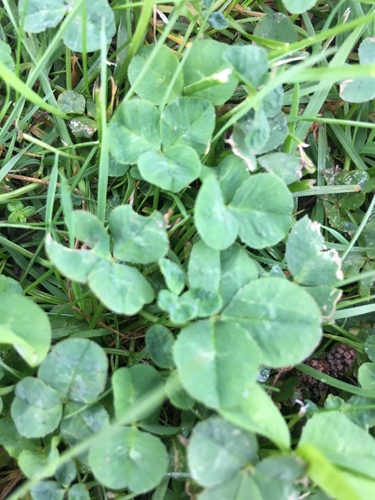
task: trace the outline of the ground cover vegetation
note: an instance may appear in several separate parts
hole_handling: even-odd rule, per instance
[[[375,243],[374,190],[375,176],[375,5],[366,0],[216,0],[136,1],[122,0],[3,0],[0,9],[0,393],[1,499],[185,499],[212,500],[330,498],[349,500],[375,497],[375,332],[374,319]]]

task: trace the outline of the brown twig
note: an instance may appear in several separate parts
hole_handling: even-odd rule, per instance
[[[6,178],[8,178],[25,181],[27,182],[39,184],[49,186],[50,182],[50,181],[42,179],[39,179],[32,177],[16,174],[10,174],[10,173],[6,175]],[[84,197],[83,193],[78,189],[74,187],[73,191],[80,196]],[[56,183],[57,187],[61,187],[61,183]]]

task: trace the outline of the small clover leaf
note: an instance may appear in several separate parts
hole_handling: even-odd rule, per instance
[[[273,246],[286,236],[291,224],[291,217],[293,209],[293,199],[291,194],[283,182],[275,176],[268,174],[258,174],[251,177],[243,183],[236,193],[228,208],[235,218],[238,224],[239,230],[239,236],[241,240],[252,248],[263,248],[267,246]]]
[[[152,366],[145,364],[137,364],[129,368],[123,367],[116,370],[112,377],[112,384],[114,399],[115,418],[119,419],[128,412],[130,412],[136,408],[140,401],[146,394],[156,390],[162,385],[162,378],[159,372]],[[137,421],[148,419],[153,416],[158,420],[160,407],[153,407],[138,417]]]
[[[112,489],[122,489],[126,488],[136,493],[144,493],[154,488],[161,480],[167,471],[168,463],[168,455],[164,445],[160,439],[148,433],[142,432],[134,427],[126,427],[112,431],[109,437],[95,441],[91,446],[89,452],[89,463],[95,477],[104,485]]]
[[[283,3],[286,9],[293,14],[300,14],[305,12],[312,8],[317,2],[317,0],[282,0]]]
[[[181,72],[177,72],[177,78],[175,78],[179,63],[178,59],[174,52],[163,44],[159,49],[157,57],[152,62],[148,69],[147,78],[143,78],[136,87],[136,93],[143,99],[155,104],[159,104],[169,89],[171,80],[175,81],[169,95],[169,102],[181,96],[183,85],[183,76]],[[155,48],[155,45],[149,45],[143,47],[132,59],[129,66],[128,73],[129,80],[132,86]]]
[[[138,215],[129,205],[118,207],[111,212],[109,225],[114,242],[114,258],[122,262],[115,261],[112,257],[110,251],[110,240],[107,232],[95,216],[83,211],[73,212],[72,218],[74,235],[92,249],[75,250],[67,248],[56,242],[48,235],[46,241],[46,248],[48,256],[59,270],[71,279],[83,283],[88,283],[91,289],[104,305],[118,314],[133,315],[154,299],[154,292],[150,284],[139,270],[123,263],[125,261],[133,263],[147,263],[157,261],[167,253],[169,245],[163,216],[157,212],[148,217]]]
[[[151,151],[158,150],[160,146],[160,135],[159,130],[160,112],[149,102],[138,99],[134,99],[122,103],[117,109],[115,114],[110,123],[108,138],[110,154],[121,164],[128,165],[135,164],[143,153]]]
[[[214,105],[220,105],[225,103],[232,95],[238,83],[238,79],[233,75],[228,67],[228,63],[225,59],[225,54],[228,49],[227,45],[211,39],[195,41],[189,52],[183,68],[185,91],[190,87],[196,86],[197,88],[193,96],[209,100]],[[207,88],[199,88],[199,82],[205,83],[205,79],[210,86]]]
[[[261,353],[256,343],[247,332],[236,323],[225,321],[200,320],[188,326],[181,331],[175,343],[173,351],[175,364],[176,364],[181,382],[185,390],[194,398],[212,408],[230,407],[236,405],[241,399],[244,393],[255,381],[261,359]]]
[[[300,362],[308,356],[318,344],[321,338],[321,314],[313,298],[302,288],[284,279],[268,277],[254,280],[239,290],[222,313],[222,319],[244,328],[257,343],[262,353],[261,360],[264,365],[276,368],[296,364]]]
[[[21,295],[13,285],[13,289],[1,294],[0,309],[0,334],[2,344],[11,345],[28,364],[33,367],[39,365],[47,355],[51,341],[51,326],[49,322],[47,314],[36,304],[31,300]]]
[[[340,97],[344,100],[353,103],[360,103],[372,100],[375,96],[375,77],[368,77],[366,78],[359,78],[343,81],[340,86]],[[375,64],[375,58],[374,53],[375,45],[375,41],[373,37],[370,37],[363,40],[360,45],[358,50],[359,60],[361,65],[370,64]]]
[[[229,63],[237,77],[251,86],[257,88],[260,84],[267,73],[268,69],[268,61],[267,52],[264,48],[248,44],[250,45],[233,45],[229,47],[224,56],[225,60]]]
[[[147,264],[156,261],[165,256],[168,250],[168,238],[165,229],[165,222],[163,216],[158,212],[154,212],[150,217],[141,216],[134,212],[129,205],[122,205],[113,210],[110,217],[109,225],[114,242],[114,248],[113,253],[115,258],[127,262]]]
[[[185,287],[185,274],[183,270],[179,265],[172,261],[166,258],[161,258],[159,261],[160,270],[165,280],[166,284],[170,291],[178,295],[182,292]]]
[[[37,438],[46,436],[55,430],[60,422],[62,415],[62,405],[60,395],[57,391],[45,383],[41,380],[30,377],[26,377],[17,384],[15,394],[16,395],[11,407],[11,411],[12,417],[20,434],[28,438]]]
[[[291,441],[289,429],[284,419],[277,406],[261,387],[259,384],[254,384],[248,392],[238,404],[232,408],[219,410],[219,413],[227,420],[235,425],[248,431],[256,433],[266,437],[275,443],[280,449],[287,450],[290,448]]]
[[[242,430],[220,417],[216,416],[197,424],[193,431],[189,442],[188,453],[188,458],[189,466],[193,479],[203,486],[213,486],[221,483],[230,478],[246,464],[257,461],[257,442],[255,436],[251,433]]]
[[[142,177],[148,182],[157,186],[164,190],[170,191],[176,193],[181,190],[199,177],[201,170],[201,165],[198,154],[192,147],[180,144],[177,144],[165,150],[163,153],[155,151],[150,151],[141,155],[138,161],[138,168]]]
[[[195,149],[198,154],[203,154],[209,151],[211,137],[215,126],[215,110],[212,104],[208,100],[186,97],[182,97],[170,103],[163,111],[161,117],[161,133],[163,146],[165,149],[178,144],[190,146]]]
[[[107,376],[108,363],[107,358],[102,348],[94,342],[87,339],[71,338],[60,342],[53,348],[41,365],[38,372],[39,379],[43,381],[58,392],[61,398],[76,402],[88,403],[94,401],[104,388]]]
[[[323,250],[324,239],[320,231],[320,225],[316,222],[311,221],[306,216],[295,224],[289,236],[286,248],[286,260],[290,271],[295,281],[303,285],[317,286],[324,285],[334,285],[338,280],[343,279],[343,274],[341,270],[341,261],[336,250],[332,249],[328,250]]]
[[[203,241],[211,248],[220,250],[228,248],[235,241],[238,231],[238,224],[236,219],[225,205],[219,182],[215,175],[210,175],[204,181],[197,195],[195,206],[195,223],[198,231]]]

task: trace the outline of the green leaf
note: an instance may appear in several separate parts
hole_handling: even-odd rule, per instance
[[[129,169],[129,165],[126,165],[122,164],[117,160],[110,154],[109,157],[109,170],[108,175],[111,177],[121,177],[125,175]],[[111,132],[110,136],[111,138],[113,134]],[[108,144],[110,143],[110,139],[108,139]]]
[[[252,248],[258,249],[274,245],[284,238],[290,228],[293,209],[293,199],[291,194],[283,182],[276,177],[270,174],[258,174],[252,176],[242,184],[242,185],[237,191],[229,207],[230,213],[236,218],[239,229],[239,236],[241,240]]]
[[[84,116],[80,116],[82,117],[77,117],[70,120],[68,124],[71,131],[74,136],[78,138],[91,138],[96,132],[98,127],[96,122],[90,118]]]
[[[90,500],[90,496],[85,484],[80,483],[76,483],[69,488],[68,493],[68,500]]]
[[[279,152],[275,153],[270,153],[258,158],[259,165],[272,174],[274,174],[283,180],[286,184],[290,184],[301,179],[302,173],[302,163],[300,158],[293,154]]]
[[[60,428],[61,435],[66,442],[72,447],[87,438],[99,432],[100,430],[109,425],[109,415],[102,405],[90,405],[88,408],[85,404],[69,402],[66,406]],[[87,463],[87,452],[76,457],[83,463]]]
[[[260,362],[260,353],[255,343],[247,333],[240,327],[229,322],[204,320],[192,324],[182,330],[179,335],[174,346],[174,358],[182,385],[189,394],[209,407],[216,408],[232,406],[239,402],[243,395],[244,391],[248,389],[255,380]]]
[[[256,466],[256,471],[261,472],[265,476],[272,478],[276,478],[288,481],[292,481],[302,477],[305,475],[306,469],[301,461],[297,457],[289,455],[281,455],[273,454],[259,461]]]
[[[228,248],[235,241],[238,230],[238,225],[235,218],[225,206],[218,179],[213,175],[209,175],[204,181],[198,193],[195,204],[195,223],[199,234],[204,242],[210,247],[218,250],[222,250]]]
[[[298,34],[295,26],[289,18],[280,12],[270,14],[266,14],[256,25],[254,31],[254,35],[263,38],[286,43],[293,43],[298,41]],[[305,0],[300,0],[304,5],[306,4]]]
[[[338,410],[344,412],[345,416],[360,427],[367,430],[375,426],[375,409],[373,403],[373,399],[355,395],[351,396],[348,400],[345,401],[339,397],[329,394],[324,404],[325,408]]]
[[[251,110],[235,123],[233,129],[233,133],[227,142],[231,146],[233,153],[244,160],[251,171],[256,170],[255,154],[260,153],[266,145],[268,140],[270,139],[270,123],[263,109],[260,107],[257,111]]]
[[[47,255],[52,262],[61,273],[70,278],[70,279],[79,283],[86,283],[90,272],[99,261],[99,257],[92,250],[74,250],[63,246],[53,240],[50,234],[48,234],[45,243]]]
[[[343,467],[349,472],[351,469],[371,477],[375,479],[375,440],[366,430],[362,429],[349,420],[345,415],[340,412],[336,411],[315,414],[307,423],[304,428],[297,451],[299,455],[299,448],[308,445],[313,445],[333,463]]]
[[[115,20],[114,13],[110,7],[107,0],[90,0],[90,2],[84,2],[63,34],[63,40],[68,48],[75,52],[92,52],[101,49],[101,38],[102,24],[104,24],[104,32],[106,43],[109,44],[116,31]],[[80,0],[69,0],[70,7],[74,7]]]
[[[359,367],[358,374],[358,379],[362,387],[367,388],[365,389],[375,390],[375,363],[364,363]]]
[[[182,292],[185,287],[185,275],[183,269],[177,264],[166,258],[161,258],[159,261],[160,270],[165,280],[166,284],[170,291],[178,295]]]
[[[314,299],[321,310],[322,318],[325,321],[329,320],[335,312],[336,306],[342,295],[342,291],[338,289],[334,288],[330,286],[323,285],[321,286],[315,286],[303,287]]]
[[[285,140],[289,133],[288,123],[285,115],[282,111],[275,116],[268,118],[269,136],[266,142],[262,147],[254,149],[253,152],[255,154],[262,154],[274,150],[278,147],[283,144]]]
[[[118,314],[133,315],[140,311],[144,305],[154,300],[154,293],[152,287],[144,276],[135,268],[129,266],[102,260],[94,268],[90,273],[88,282],[92,290],[105,306]]]
[[[36,438],[43,437],[52,432],[56,429],[60,422],[62,414],[62,405],[59,393],[41,380],[30,377],[26,377],[16,384],[15,397],[11,406],[11,414],[18,431],[23,436],[27,438]]]
[[[1,293],[0,310],[0,335],[2,344],[11,344],[18,353],[30,366],[34,367],[39,365],[47,355],[50,346],[51,338],[51,327],[46,313],[35,303],[29,299],[17,293]]]
[[[237,190],[249,177],[249,171],[244,161],[237,156],[230,154],[221,161],[215,171],[218,175],[222,195],[225,204],[229,204],[232,200],[234,195]]]
[[[55,475],[55,477],[59,483],[65,487],[68,487],[73,481],[76,477],[77,471],[75,463],[73,460],[68,460],[57,468]]]
[[[167,426],[159,424],[149,424],[142,422],[140,425],[141,430],[143,430],[152,434],[167,437],[176,435],[180,431],[180,427],[172,426]]]
[[[209,247],[202,241],[199,241],[194,244],[189,257],[188,270],[188,275],[190,288],[200,288],[209,291],[218,291],[221,271],[220,266],[220,253],[218,250],[214,250]]]
[[[212,417],[196,425],[190,438],[188,450],[188,461],[191,474],[194,480],[203,486],[210,487],[221,483],[231,478],[245,465],[257,461],[257,443],[254,435],[244,431],[219,417]]]
[[[138,168],[143,178],[148,182],[168,191],[175,193],[179,192],[185,187],[198,178],[201,170],[201,164],[198,155],[195,150],[188,146],[182,145],[177,145],[168,149],[162,153],[152,151],[142,154],[138,161]]]
[[[60,341],[51,351],[40,367],[38,373],[39,378],[52,387],[65,399],[76,402],[88,403],[94,401],[104,389],[107,377],[108,363],[106,355],[102,348],[95,342],[85,339],[74,338]]]
[[[262,499],[275,498],[279,500],[289,500],[292,498],[298,498],[299,493],[300,489],[295,488],[293,482],[276,478],[269,477],[269,476],[262,473],[255,469],[252,475],[253,480],[259,490]]]
[[[375,97],[375,77],[369,77],[367,78],[360,78],[352,80],[346,80],[340,84],[340,98],[348,102],[359,103],[369,101]],[[375,42],[374,38],[370,37],[363,40],[358,49],[359,59],[361,64],[375,64],[375,55],[374,57]]]
[[[63,500],[65,495],[65,491],[54,481],[47,480],[45,481],[41,481],[31,488],[30,492],[32,500],[44,500],[48,499],[59,500]]]
[[[222,318],[244,328],[253,338],[261,349],[262,355],[262,363],[267,366],[275,368],[297,364],[307,357],[314,350],[321,338],[321,317],[319,309],[312,297],[300,287],[283,279],[267,277],[252,281],[238,292],[222,313]]]
[[[4,41],[0,39],[0,62],[2,62],[10,71],[14,72],[15,70],[15,64],[12,55],[12,51],[9,45],[4,42]]]
[[[331,497],[338,498],[341,500],[360,500],[360,498],[344,477],[341,471],[332,464],[319,449],[312,445],[308,444],[298,446],[297,454],[307,462],[308,466],[308,470],[307,471],[310,478]]]
[[[119,163],[127,165],[135,164],[143,153],[150,151],[158,150],[160,146],[160,112],[149,102],[138,99],[132,99],[132,100],[121,103],[117,109],[110,123],[108,131],[108,140],[109,150],[112,155]]]
[[[374,40],[372,37],[368,37],[363,40],[359,46],[358,51],[359,59],[361,64],[374,64],[375,62],[374,47]]]
[[[319,223],[310,221],[309,217],[305,216],[296,223],[289,236],[286,247],[286,260],[290,271],[293,276],[294,280],[301,284],[313,286],[328,285],[336,284],[338,280],[343,279],[343,274],[341,268],[341,261],[336,250],[332,249],[328,250],[322,250],[324,239],[320,231],[320,227]]]
[[[220,293],[223,300],[223,305],[226,306],[236,293],[244,286],[254,279],[258,278],[258,270],[255,263],[249,256],[245,249],[236,243],[226,250],[220,253],[221,262]]]
[[[168,238],[165,227],[165,221],[160,212],[155,212],[148,217],[139,215],[134,211],[130,205],[123,205],[114,209],[111,213],[109,223],[111,234],[114,240],[114,246],[113,253],[115,258],[126,262],[146,264],[157,261],[167,253],[169,246]]]
[[[18,431],[16,427],[14,422],[9,418],[0,418],[0,442],[9,455],[9,456],[13,458],[17,458],[22,452],[27,450],[33,452],[35,452],[39,447],[39,443],[22,437]]]
[[[12,201],[8,203],[7,204],[7,210],[12,213],[13,212],[17,212],[21,211],[24,207],[24,204],[20,201]]]
[[[74,231],[74,236],[86,245],[94,249],[96,254],[98,254],[104,257],[110,257],[110,242],[108,234],[103,225],[98,219],[98,218],[89,212],[81,210],[73,211]]]
[[[233,424],[248,431],[262,435],[275,443],[281,450],[289,450],[291,443],[290,435],[288,427],[278,408],[269,396],[264,391],[259,384],[254,384],[245,396],[241,399],[237,405],[231,408],[223,409],[219,410],[220,415]]]
[[[161,290],[158,295],[158,307],[163,310],[169,313],[170,320],[177,324],[185,323],[186,322],[197,317],[198,311],[198,304],[194,295],[189,290],[180,296],[173,293],[168,290]]]
[[[212,40],[200,40],[193,43],[183,67],[184,82],[186,87],[202,81],[206,78],[216,75],[218,76],[212,80],[217,85],[194,92],[194,96],[209,100],[214,105],[220,105],[225,103],[233,94],[238,82],[237,78],[228,72],[228,65],[224,57],[226,50],[228,50],[228,45]],[[222,71],[223,73],[219,76]]]
[[[370,335],[366,340],[364,344],[364,349],[368,357],[371,361],[375,361],[375,335]]]
[[[359,471],[359,474],[352,474],[343,470],[342,475],[348,484],[349,483],[353,490],[357,493],[356,498],[361,499],[366,499],[371,498],[375,489],[375,481],[369,479],[361,476],[361,471]]]
[[[160,104],[167,92],[170,85],[171,80],[175,80],[173,86],[168,96],[168,103],[181,96],[183,85],[183,77],[182,73],[179,69],[178,59],[174,52],[166,46],[162,44],[158,49],[157,59],[155,57],[148,69],[147,78],[145,78],[136,86],[135,91],[141,98],[149,101],[154,104]],[[129,66],[128,73],[129,80],[132,86],[143,68],[154,49],[156,45],[149,45],[143,47],[132,59]]]
[[[282,85],[278,85],[272,90],[268,93],[266,97],[262,100],[262,104],[263,110],[268,118],[272,118],[279,114],[282,109],[284,101],[284,91]]]
[[[222,306],[222,301],[221,297],[218,292],[213,291],[202,288],[195,288],[189,291],[196,302],[198,307],[197,317],[207,317],[217,313],[221,310]]]
[[[161,480],[167,471],[168,457],[165,447],[159,439],[147,433],[142,432],[134,428],[120,428],[103,439],[95,441],[89,449],[89,464],[96,479],[109,488],[117,490],[126,488],[138,494],[144,493],[155,487]]]
[[[366,78],[362,78],[357,80],[346,80],[340,84],[340,97],[345,101],[358,103],[362,102],[371,101],[375,96],[375,78],[371,77]]]
[[[62,19],[66,12],[67,7],[64,0],[49,0],[47,4],[42,4],[37,0],[20,0],[18,7],[19,16],[20,20],[25,12],[23,28],[24,31],[32,33],[38,33],[47,29],[55,27]]]
[[[83,115],[85,111],[86,101],[83,95],[71,90],[68,90],[61,93],[58,98],[57,101],[58,108],[63,112],[67,114],[72,113],[80,115]]]
[[[19,283],[19,282],[14,279],[13,278],[2,275],[0,275],[0,294],[15,294],[23,296],[24,294],[22,287]]]
[[[36,210],[34,207],[30,206],[25,206],[21,211],[21,215],[22,215],[24,219],[26,219],[30,217],[35,214]]]
[[[208,17],[208,21],[213,28],[220,30],[226,29],[229,25],[229,23],[222,13],[218,12],[212,12]]]
[[[156,324],[147,330],[145,340],[148,351],[153,362],[161,368],[170,369],[174,366],[172,351],[174,343],[174,337],[167,328],[160,324]]]
[[[322,199],[324,199],[335,204],[340,209],[356,210],[357,208],[361,207],[365,200],[367,191],[366,186],[370,178],[367,172],[361,171],[338,171],[334,171],[333,175],[327,176],[327,185],[349,185],[358,184],[361,188],[361,192],[339,194],[335,195],[328,195]],[[371,192],[372,187],[370,189]]]
[[[261,495],[250,474],[245,470],[241,470],[230,479],[216,486],[207,489],[198,495],[198,500],[250,500],[266,500]]]
[[[261,47],[253,45],[231,45],[225,53],[225,59],[233,70],[235,75],[241,80],[252,87],[258,88],[268,71],[268,59],[266,50]]]
[[[162,383],[162,378],[158,371],[150,365],[142,364],[138,364],[129,368],[123,367],[116,370],[112,376],[111,382],[113,390],[115,415],[117,419],[121,419],[126,413],[134,409],[142,399],[153,391],[159,389]],[[140,416],[137,420],[143,420],[155,413],[158,417],[159,408],[153,408]]]
[[[170,402],[176,407],[180,409],[187,410],[191,409],[194,405],[195,402],[188,394],[184,389],[182,385],[179,377],[178,372],[173,372],[167,380],[165,387],[166,394],[168,397]]]
[[[282,0],[283,3],[286,9],[293,14],[300,14],[305,12],[314,7],[317,2],[317,0]]]
[[[26,477],[31,478],[40,473],[43,468],[47,468],[47,473],[45,473],[45,476],[49,475],[50,476],[54,475],[56,471],[56,466],[52,466],[49,464],[59,458],[59,454],[56,446],[52,445],[49,447],[47,447],[42,450],[33,451],[29,450],[23,450],[18,458],[18,463],[23,472]],[[74,470],[76,470],[74,463]]]
[[[192,147],[199,154],[203,154],[209,152],[211,138],[215,125],[215,110],[212,104],[207,100],[188,97],[182,97],[169,104],[163,111],[161,117],[161,133],[163,148],[167,148],[177,145],[184,145]]]

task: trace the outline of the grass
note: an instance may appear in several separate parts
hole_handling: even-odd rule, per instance
[[[51,495],[75,494],[72,484],[83,485],[87,498],[212,498],[230,494],[220,476],[257,488],[260,498],[272,498],[271,486],[262,486],[257,474],[263,473],[280,487],[266,459],[303,458],[306,467],[286,482],[289,493],[326,498],[364,498],[375,491],[375,475],[349,458],[333,459],[318,439],[309,441],[324,457],[297,452],[316,416],[325,418],[328,430],[331,416],[346,419],[342,437],[349,440],[356,424],[373,450],[374,406],[374,231],[375,123],[374,97],[361,100],[367,82],[375,82],[375,60],[369,55],[367,64],[359,63],[359,45],[375,35],[375,9],[371,2],[348,0],[319,2],[306,13],[289,14],[282,1],[152,2],[104,1],[113,17],[114,35],[102,19],[96,26],[96,50],[86,51],[91,35],[76,38],[70,29],[75,16],[90,6],[78,0],[52,28],[26,31],[27,10],[19,12],[17,0],[4,0],[0,15],[0,207],[0,275],[18,282],[25,296],[45,314],[51,326],[51,347],[70,339],[89,339],[105,353],[109,368],[104,390],[75,408],[66,393],[61,399],[66,420],[100,405],[113,425],[99,425],[98,432],[70,442],[59,426],[34,440],[20,430],[15,412],[16,386],[28,377],[38,380],[37,368],[22,355],[16,340],[3,342],[1,361],[2,370],[0,440],[5,450],[1,457],[1,498],[41,498],[44,485]],[[214,243],[208,254],[199,254],[198,240],[207,241],[208,230],[198,214],[198,195],[213,168],[232,153],[227,139],[246,122],[249,128],[250,110],[260,110],[270,95],[281,87],[284,93],[282,106],[287,134],[272,150],[299,157],[302,177],[287,183],[293,206],[293,224],[306,216],[320,224],[325,247],[342,262],[344,280],[337,276],[328,283],[330,297],[340,288],[342,297],[325,298],[323,306],[332,309],[327,317],[323,314],[321,341],[311,343],[309,354],[288,368],[281,353],[279,363],[262,363],[265,377],[257,376],[268,402],[258,398],[264,417],[271,414],[269,427],[262,428],[253,411],[245,425],[222,404],[213,405],[209,387],[203,396],[194,390],[177,352],[181,334],[198,324],[189,295],[181,309],[185,315],[177,321],[170,304],[163,309],[158,291],[171,286],[158,261],[164,256],[203,288],[202,280],[190,268],[194,253],[203,272],[212,265],[210,279],[215,280]],[[163,117],[183,75],[186,80],[193,44],[204,38],[216,40],[227,47],[255,45],[266,50],[268,64],[262,84],[255,84],[246,66],[230,98],[215,105],[214,128],[208,140],[210,147],[194,153],[205,168],[177,191],[152,181],[136,161],[125,164],[113,159],[113,132],[119,109],[140,96],[140,102],[154,100],[155,84],[143,94],[144,85],[163,63],[167,46],[178,64],[171,73],[162,96],[152,102]],[[152,287],[155,300],[144,300],[134,315],[115,308],[116,289],[94,288],[93,279],[77,280],[62,270],[63,263],[44,246],[46,233],[69,250],[86,250],[77,241],[88,241],[76,235],[92,226],[78,227],[75,211],[81,209],[96,216],[93,226],[95,259],[104,257],[96,247],[101,227],[110,225],[110,250],[125,242],[132,225],[123,219],[123,230],[110,220],[116,208],[130,204],[133,213],[146,218],[158,210],[163,216],[169,248],[157,255],[157,230],[142,242],[145,254],[151,245],[156,256],[144,261],[116,257],[116,263],[127,261]],[[162,460],[151,444],[149,461],[126,484],[96,466],[95,455],[101,456],[100,442],[115,442],[125,427],[159,440],[167,450],[170,462],[150,486],[146,479]],[[185,444],[202,438],[202,457],[210,457],[209,429],[212,421],[223,431],[225,449],[232,445],[225,425],[237,425],[245,440],[257,434],[259,460],[249,456],[229,474],[228,458],[213,480],[199,474],[199,460],[188,455]],[[297,282],[302,297],[310,284],[297,279],[285,251],[292,223],[276,242],[252,247],[239,231],[235,236],[260,276],[284,277]],[[123,388],[138,395],[125,407],[112,376],[117,370],[135,368],[133,384]],[[186,87],[183,95],[196,97],[198,91],[214,91],[226,84],[203,76]],[[166,346],[146,344],[145,333],[156,326],[163,328],[164,341],[176,342],[172,362]],[[61,95],[72,90],[85,98],[85,114],[71,112],[61,104]],[[327,459],[353,496],[346,496],[342,489],[314,469]],[[235,378],[235,365],[244,362],[240,350],[227,350],[222,376]],[[39,465],[33,469],[15,445],[5,440],[4,420],[16,422],[13,438]],[[363,87],[350,102],[340,90],[341,81],[363,79]],[[264,28],[264,20],[281,13],[290,23],[288,29]],[[134,79],[128,76],[144,45],[154,45]],[[245,205],[236,206],[233,188],[225,205],[226,217],[248,209]],[[292,444],[277,440],[271,430],[286,423]],[[55,469],[75,465],[71,480],[64,483]],[[201,316],[212,326],[225,312],[219,308]],[[72,134],[72,117],[93,120],[82,124],[82,135]],[[350,357],[346,371],[328,366],[330,358],[338,365]],[[236,146],[251,163],[252,153],[238,142]],[[319,261],[318,276],[331,272],[323,261]],[[36,326],[20,309],[15,316]],[[134,280],[134,295],[147,294]],[[11,295],[10,285],[0,284],[0,292]],[[268,194],[270,200],[282,197],[283,190]],[[309,236],[306,255],[316,242]],[[76,43],[83,44],[82,52],[69,48]],[[0,330],[11,326],[0,318]],[[353,456],[361,453],[350,441]],[[109,451],[117,467],[115,447]],[[306,311],[307,323],[316,321]],[[217,202],[214,196],[203,210]],[[180,384],[173,376],[176,364]],[[139,130],[147,131],[147,118]],[[143,418],[157,409],[156,417]],[[90,17],[83,15],[83,29]],[[88,449],[92,458],[82,457]],[[307,412],[300,412],[300,400]],[[259,170],[250,177],[259,179]],[[372,451],[365,458],[373,461]],[[155,370],[151,376],[145,367]]]

